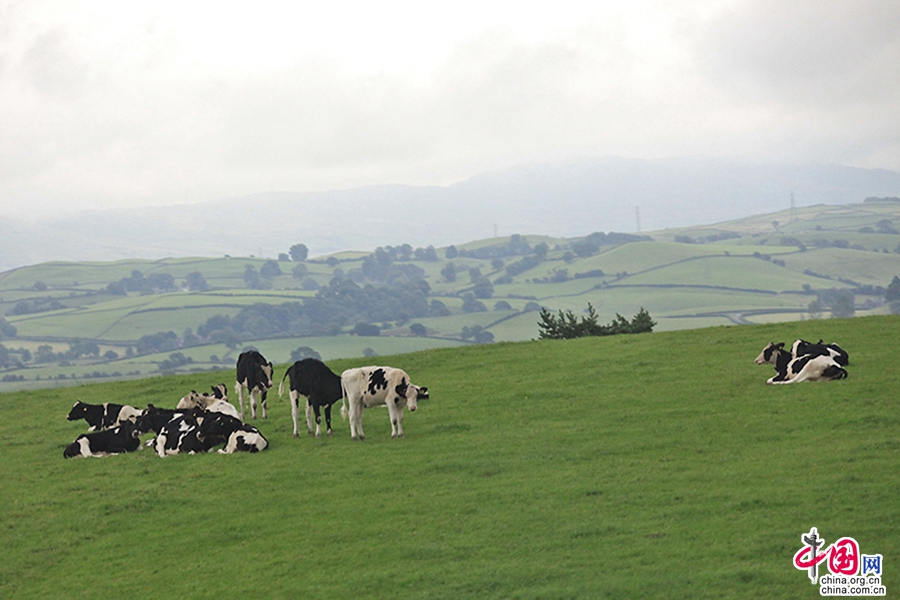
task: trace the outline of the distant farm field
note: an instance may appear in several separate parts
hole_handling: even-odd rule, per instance
[[[183,393],[233,378],[233,372],[201,373],[0,395],[2,460],[0,495],[0,598],[141,598],[814,598],[819,592],[790,560],[812,526],[830,543],[843,536],[855,537],[863,553],[885,556],[883,582],[890,596],[900,585],[892,560],[899,555],[900,389],[900,316],[878,316],[570,340],[477,345],[379,357],[374,361],[404,368],[417,384],[429,386],[432,398],[404,418],[405,439],[392,440],[384,409],[365,412],[366,442],[351,442],[347,424],[336,417],[334,438],[292,438],[288,401],[270,393],[270,419],[256,423],[272,445],[260,455],[206,455],[159,458],[148,451],[99,459],[62,459],[63,448],[85,429],[83,423],[64,420],[75,400],[172,406]],[[790,342],[797,337],[839,342],[850,354],[849,378],[835,382],[766,387],[772,369],[752,362],[768,340]],[[336,372],[371,360],[330,360]]]

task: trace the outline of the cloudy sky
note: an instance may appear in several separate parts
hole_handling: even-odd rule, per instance
[[[72,209],[189,203],[267,191],[311,191],[386,183],[447,185],[481,171],[525,162],[608,155],[649,158],[703,155],[770,161],[827,162],[900,171],[900,2],[862,0],[722,1],[462,2],[166,2],[0,0],[0,214],[24,215]]]

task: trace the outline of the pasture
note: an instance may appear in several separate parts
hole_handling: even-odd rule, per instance
[[[289,401],[270,392],[268,421],[256,422],[271,444],[261,455],[182,455],[161,459],[147,451],[99,459],[62,459],[63,448],[85,429],[82,423],[64,419],[75,400],[173,406],[185,392],[225,381],[233,392],[233,371],[184,375],[1,395],[0,530],[0,598],[97,598],[138,595],[145,598],[605,598],[813,598],[819,590],[790,562],[802,535],[815,525],[828,544],[843,536],[855,537],[864,553],[884,555],[887,594],[897,591],[900,442],[900,380],[900,317],[881,316],[557,341],[538,341],[440,349],[375,359],[405,369],[417,384],[428,386],[432,397],[404,419],[405,438],[392,441],[385,409],[365,411],[366,442],[351,442],[347,423],[336,417],[334,438],[292,438]],[[790,342],[797,337],[839,342],[851,355],[848,380],[766,387],[772,369],[752,362],[768,340]],[[335,371],[368,363],[369,359],[329,361]]]

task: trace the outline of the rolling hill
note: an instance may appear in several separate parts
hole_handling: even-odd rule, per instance
[[[287,362],[293,351],[306,347],[326,359],[381,355],[489,341],[523,341],[538,337],[537,307],[581,313],[590,302],[605,323],[620,314],[630,317],[643,306],[657,322],[658,331],[827,317],[840,295],[851,298],[849,312],[861,315],[890,313],[884,290],[900,272],[900,202],[874,201],[842,206],[822,205],[702,226],[658,231],[642,236],[595,234],[582,239],[527,236],[487,239],[441,248],[383,247],[372,253],[344,252],[299,263],[240,257],[45,263],[0,273],[0,314],[16,332],[0,341],[7,351],[0,390],[57,385],[108,377],[141,377],[163,373],[232,368],[238,350],[251,344],[276,361]],[[365,289],[391,296],[356,298],[356,306],[306,322],[296,307],[368,293]],[[202,273],[206,290],[188,290],[186,281],[191,273]],[[147,287],[155,280],[166,282],[164,288]],[[258,275],[274,268],[269,278]]]

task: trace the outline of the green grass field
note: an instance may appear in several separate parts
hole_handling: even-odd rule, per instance
[[[171,406],[189,389],[205,389],[225,374],[197,374],[0,395],[2,460],[0,498],[0,598],[351,598],[814,598],[819,590],[790,562],[803,534],[815,525],[828,544],[843,536],[855,537],[863,553],[885,556],[884,581],[890,597],[900,584],[893,568],[900,549],[898,493],[900,318],[884,316],[557,341],[539,341],[432,350],[375,359],[405,369],[417,384],[428,386],[432,397],[404,419],[405,438],[393,441],[383,408],[365,412],[366,442],[350,442],[348,425],[336,417],[334,438],[292,438],[288,401],[271,394],[269,421],[256,422],[271,444],[263,454],[156,457],[149,451],[100,459],[62,459],[62,449],[86,428],[64,417],[75,400]],[[766,387],[772,369],[752,362],[768,340],[790,342],[797,337],[839,342],[851,355],[848,380]],[[362,359],[329,362],[334,371],[371,361]]]

